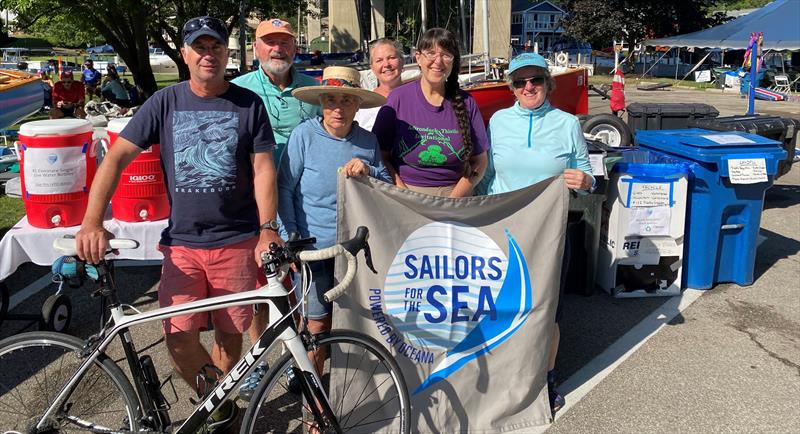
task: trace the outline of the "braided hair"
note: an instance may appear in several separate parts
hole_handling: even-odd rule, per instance
[[[437,46],[453,55],[452,69],[445,83],[445,99],[450,101],[456,116],[463,144],[458,156],[464,163],[463,176],[468,177],[473,176],[473,170],[469,162],[474,148],[471,126],[468,118],[463,94],[460,89],[458,78],[460,67],[460,52],[458,40],[455,34],[444,28],[431,28],[421,36],[416,48],[417,52],[433,49]]]

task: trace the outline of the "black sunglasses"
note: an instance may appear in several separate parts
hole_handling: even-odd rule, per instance
[[[529,81],[533,85],[541,85],[545,83],[547,77],[541,76],[535,76],[531,77],[512,80],[512,86],[515,88],[524,88]]]
[[[227,38],[227,30],[225,24],[219,19],[211,17],[198,17],[187,21],[183,28],[183,38],[185,39],[190,35],[201,28],[206,27],[220,34],[223,38]]]

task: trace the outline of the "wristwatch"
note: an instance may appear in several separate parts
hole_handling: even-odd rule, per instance
[[[259,229],[262,230],[269,229],[277,232],[280,228],[280,225],[278,221],[273,219],[271,219],[261,225]]]

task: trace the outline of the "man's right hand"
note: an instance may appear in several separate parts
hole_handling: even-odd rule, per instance
[[[76,234],[76,248],[78,256],[80,259],[92,264],[97,264],[104,259],[106,253],[109,247],[109,240],[115,237],[114,235],[101,226],[90,226],[82,225],[81,229]]]

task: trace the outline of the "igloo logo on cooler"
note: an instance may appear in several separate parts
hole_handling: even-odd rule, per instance
[[[130,175],[129,178],[129,182],[132,183],[143,183],[154,182],[156,179],[156,175],[152,174],[148,175]]]
[[[383,290],[372,288],[369,299],[373,318],[386,342],[402,355],[415,362],[435,365],[433,372],[413,393],[417,393],[452,374],[467,363],[483,355],[506,340],[523,324],[533,307],[531,286],[526,263],[521,250],[507,229],[508,255],[488,236],[477,228],[451,222],[434,222],[419,228],[409,235],[398,251],[387,273]],[[379,306],[382,297],[384,306]]]

